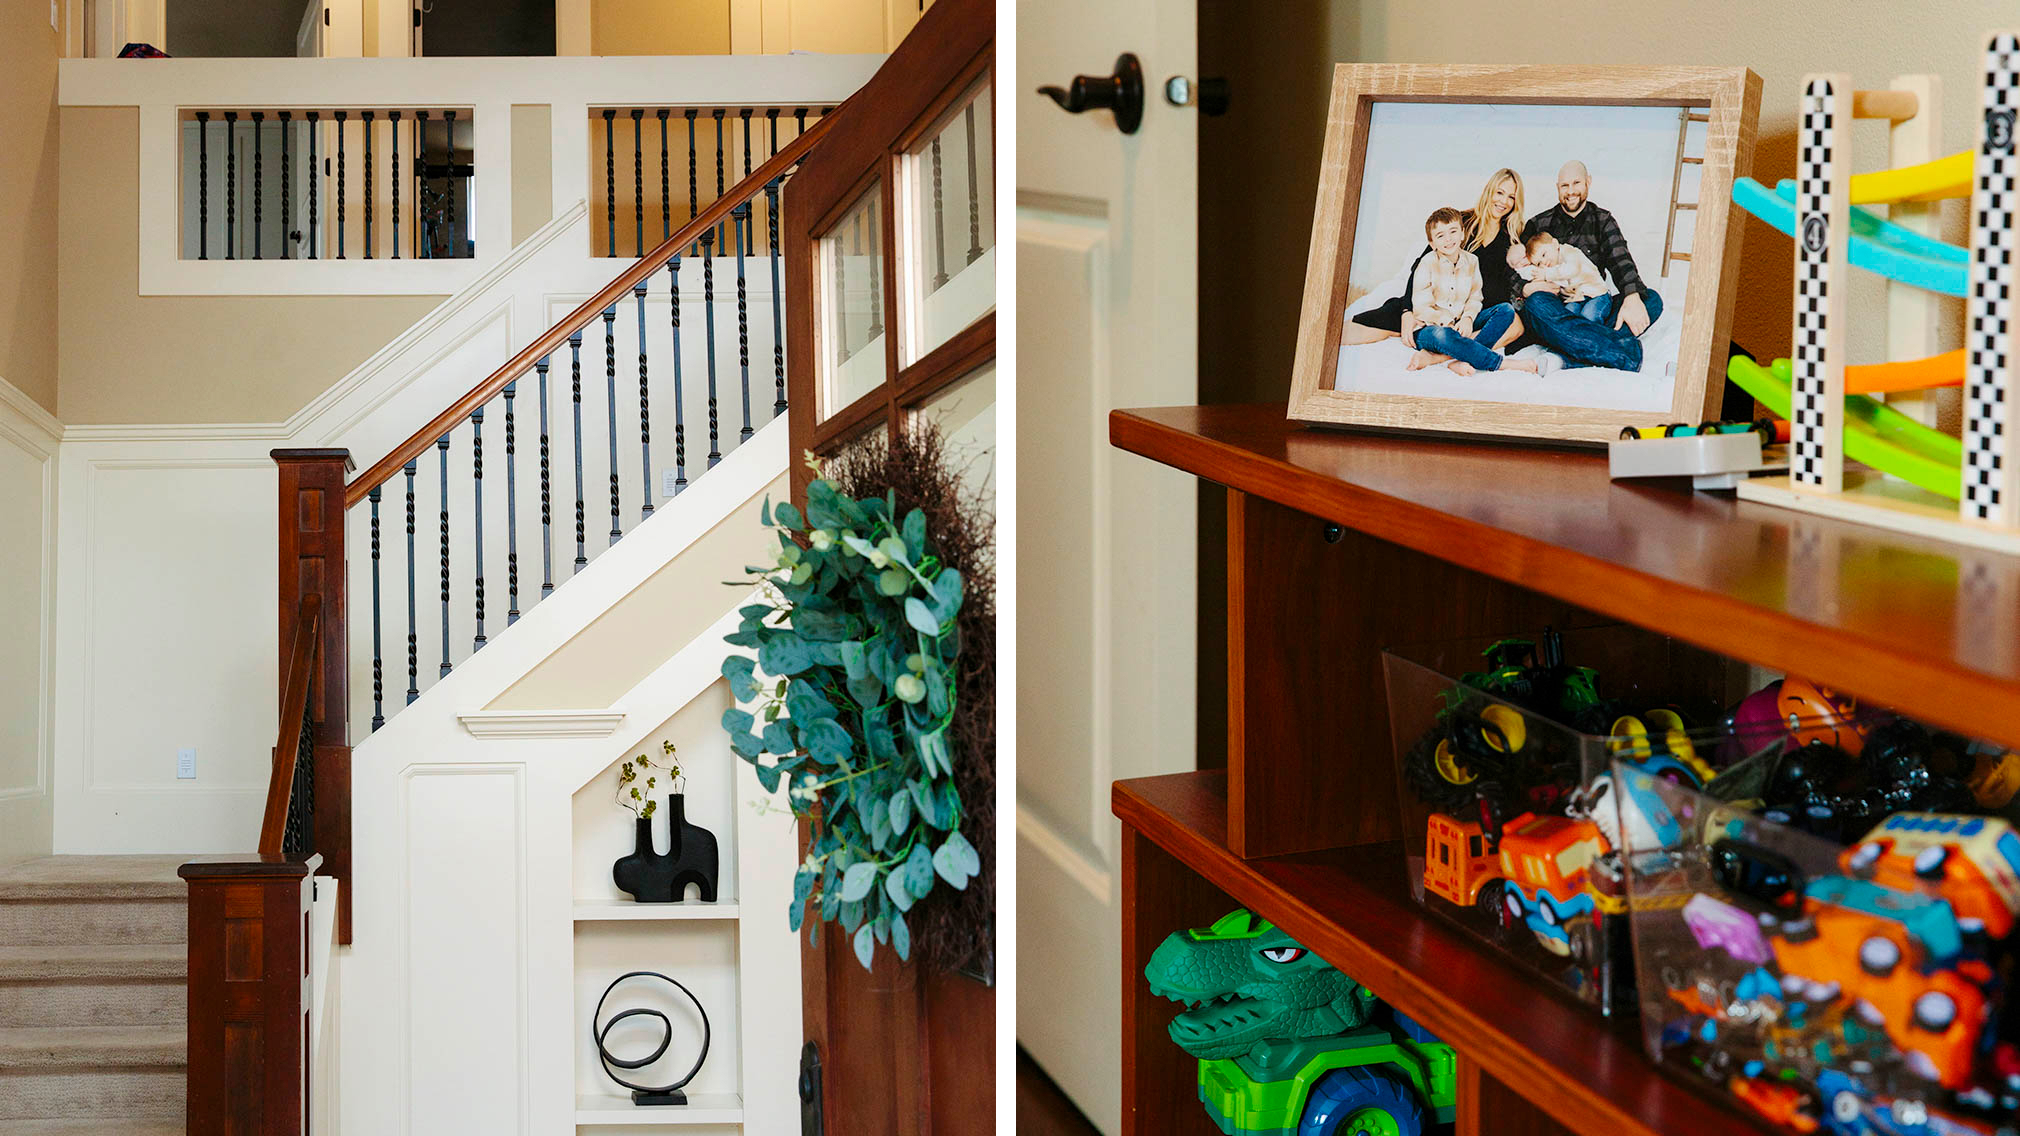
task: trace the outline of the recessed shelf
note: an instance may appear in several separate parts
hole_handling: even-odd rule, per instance
[[[576,922],[678,920],[737,920],[740,916],[740,905],[734,901],[714,902],[689,901],[670,903],[641,903],[630,901],[593,900],[576,900],[573,917]]]
[[[634,1104],[628,1095],[579,1095],[576,1099],[576,1122],[578,1126],[646,1126],[743,1124],[743,1107],[741,1097],[733,1093],[690,1093],[688,1105],[642,1107]]]

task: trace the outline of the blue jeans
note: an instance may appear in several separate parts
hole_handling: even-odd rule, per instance
[[[1572,301],[1566,304],[1567,309],[1573,312],[1583,319],[1602,324],[1609,323],[1613,295],[1602,295],[1583,301]]]
[[[1493,347],[1507,331],[1516,316],[1512,305],[1504,303],[1485,308],[1473,320],[1474,334],[1470,337],[1455,328],[1439,327],[1424,327],[1417,330],[1415,344],[1420,349],[1449,356],[1484,371],[1498,370],[1504,357]]]
[[[1528,331],[1550,349],[1565,359],[1568,367],[1595,366],[1638,372],[1643,361],[1640,340],[1624,327],[1614,327],[1623,296],[1615,294],[1582,304],[1568,303],[1555,293],[1538,292],[1525,299],[1523,313]],[[1651,327],[1664,309],[1659,294],[1651,289],[1641,293]],[[1600,307],[1603,318],[1595,321],[1580,309]]]

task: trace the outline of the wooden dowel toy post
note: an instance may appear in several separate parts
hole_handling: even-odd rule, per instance
[[[2011,334],[2016,163],[2014,149],[2014,114],[2020,106],[2020,41],[2012,32],[1999,32],[1990,37],[1984,59],[1982,106],[1974,169],[1967,317],[1962,479],[1959,509],[1963,520],[2007,528],[2015,527],[2015,468],[2008,458],[2008,441],[2019,424],[2011,389],[2013,339]]]
[[[1843,486],[1844,346],[1848,287],[1849,163],[1851,85],[1847,74],[1810,74],[1803,79],[1800,113],[1796,216],[1796,262],[1790,468],[1792,488],[1805,493],[1839,494]]]
[[[1888,166],[1897,169],[1922,165],[1942,156],[1941,78],[1930,73],[1896,76],[1889,91],[1911,97],[1917,110],[1907,118],[1890,120]],[[1942,307],[1939,295],[1905,282],[1889,279],[1887,283],[1887,360],[1918,360],[1936,355],[1943,349],[1939,324]],[[1933,239],[1940,238],[1940,201],[1898,202],[1888,207],[1888,221]],[[1926,425],[1938,426],[1945,392],[1932,390],[1899,391],[1885,397],[1885,402]]]

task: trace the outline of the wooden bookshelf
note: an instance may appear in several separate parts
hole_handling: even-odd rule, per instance
[[[1110,417],[1112,444],[1228,487],[1228,744],[1225,769],[1116,784],[1113,809],[1124,823],[1122,972],[1125,1133],[1212,1133],[1193,1087],[1193,1063],[1164,1036],[1175,1006],[1148,994],[1141,968],[1165,934],[1249,905],[1452,1043],[1461,1055],[1460,1134],[1772,1132],[1768,1123],[1651,1063],[1637,1034],[1608,1021],[1415,905],[1402,872],[1395,777],[1380,653],[1391,645],[1624,620],[1744,660],[1803,675],[1950,728],[2020,746],[2020,559],[1655,484],[1610,482],[1603,453],[1315,430],[1286,422],[1280,405],[1119,410]]]

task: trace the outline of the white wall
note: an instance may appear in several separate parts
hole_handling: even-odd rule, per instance
[[[24,394],[0,378],[0,865],[48,853],[53,845],[51,663],[53,645],[55,518],[59,424]]]

